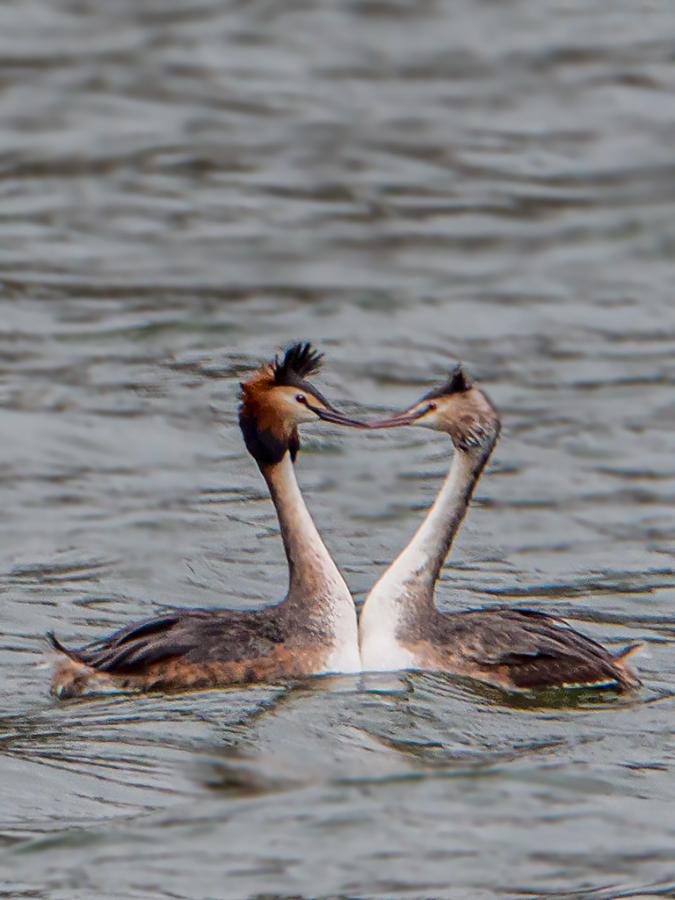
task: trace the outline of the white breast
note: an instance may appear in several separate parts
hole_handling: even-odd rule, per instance
[[[327,657],[322,670],[319,674],[352,674],[360,672],[362,669],[360,655],[355,634],[354,641],[344,645],[336,645]]]
[[[358,626],[355,606],[352,597],[341,578],[338,583],[337,579],[332,587],[333,596],[330,605],[329,615],[333,634],[333,645],[327,656],[321,674],[334,673],[355,673],[361,671],[361,660],[358,641]]]
[[[392,566],[379,580],[369,594],[362,610],[359,622],[359,636],[363,671],[390,671],[415,668],[415,659],[408,649],[401,645],[398,637],[403,611],[403,599],[409,574],[400,575]]]
[[[363,671],[394,671],[418,668],[414,656],[396,640],[382,635],[372,634],[364,637],[361,646],[361,662]]]

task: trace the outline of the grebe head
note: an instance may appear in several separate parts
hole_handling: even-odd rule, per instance
[[[443,384],[431,390],[412,406],[390,418],[369,423],[370,428],[388,428],[413,424],[448,433],[457,448],[465,451],[492,448],[499,434],[500,428],[499,415],[485,393],[473,385],[462,369],[461,365],[457,365]]]
[[[306,378],[320,370],[324,355],[315,350],[308,341],[290,346],[281,358],[276,357],[256,370],[249,379],[241,383],[241,399],[239,411],[239,422],[247,448],[253,457],[261,464],[272,464],[280,462],[286,452],[295,460],[300,444],[297,426],[303,423],[321,420],[352,427],[366,427],[364,423],[349,417],[333,407],[329,402]]]

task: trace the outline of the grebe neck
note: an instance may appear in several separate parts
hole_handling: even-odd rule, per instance
[[[285,604],[300,614],[303,622],[330,638],[333,648],[326,661],[326,671],[360,671],[356,610],[349,589],[321,538],[304,501],[295,475],[294,466],[287,451],[279,463],[260,466],[276,509],[289,568],[289,587]]]
[[[413,578],[418,582],[429,587],[429,599],[433,601],[432,590],[466,513],[473,492],[491,452],[491,449],[481,453],[456,450],[447,475],[433,504],[412,539],[390,567]]]
[[[267,482],[276,510],[289,568],[289,597],[311,593],[339,584],[347,591],[346,585],[322,540],[306,505],[298,484],[290,454],[286,452],[280,462],[274,465],[263,465],[260,469]]]
[[[493,442],[489,447],[466,451],[456,449],[448,474],[433,504],[410,542],[379,579],[366,599],[360,618],[360,644],[364,669],[407,668],[410,664],[407,653],[402,647],[400,641],[415,622],[432,619],[437,614],[434,603],[434,586],[453,541],[465,515],[472,494],[494,446]]]

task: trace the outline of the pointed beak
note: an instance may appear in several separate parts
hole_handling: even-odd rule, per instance
[[[368,423],[369,429],[385,429],[405,426],[414,423],[429,411],[428,405],[415,410],[406,410],[385,419],[377,420]]]
[[[362,428],[369,428],[367,423],[352,418],[332,407],[317,407],[308,403],[307,407],[324,421],[329,422],[347,427]]]

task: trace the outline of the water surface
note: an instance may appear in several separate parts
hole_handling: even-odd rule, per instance
[[[2,636],[0,640],[0,881],[7,896],[60,898],[423,897],[670,897],[675,891],[674,692],[675,284],[675,14],[666,4],[541,1],[264,3],[9,0],[0,9],[0,394],[3,446],[0,458]],[[285,342],[309,336],[327,352],[322,386],[336,403],[375,414],[407,404],[462,359],[504,414],[504,434],[438,587],[438,603],[447,610],[507,603],[556,612],[613,648],[641,639],[644,688],[637,696],[515,699],[447,677],[397,674],[309,680],[296,685],[148,697],[112,696],[57,705],[48,697],[44,632],[81,642],[170,604],[249,606],[281,598],[287,575],[272,506],[235,426],[238,380]],[[307,430],[298,473],[312,511],[359,602],[414,528],[450,461],[447,440],[420,430],[365,434],[318,426]]]

